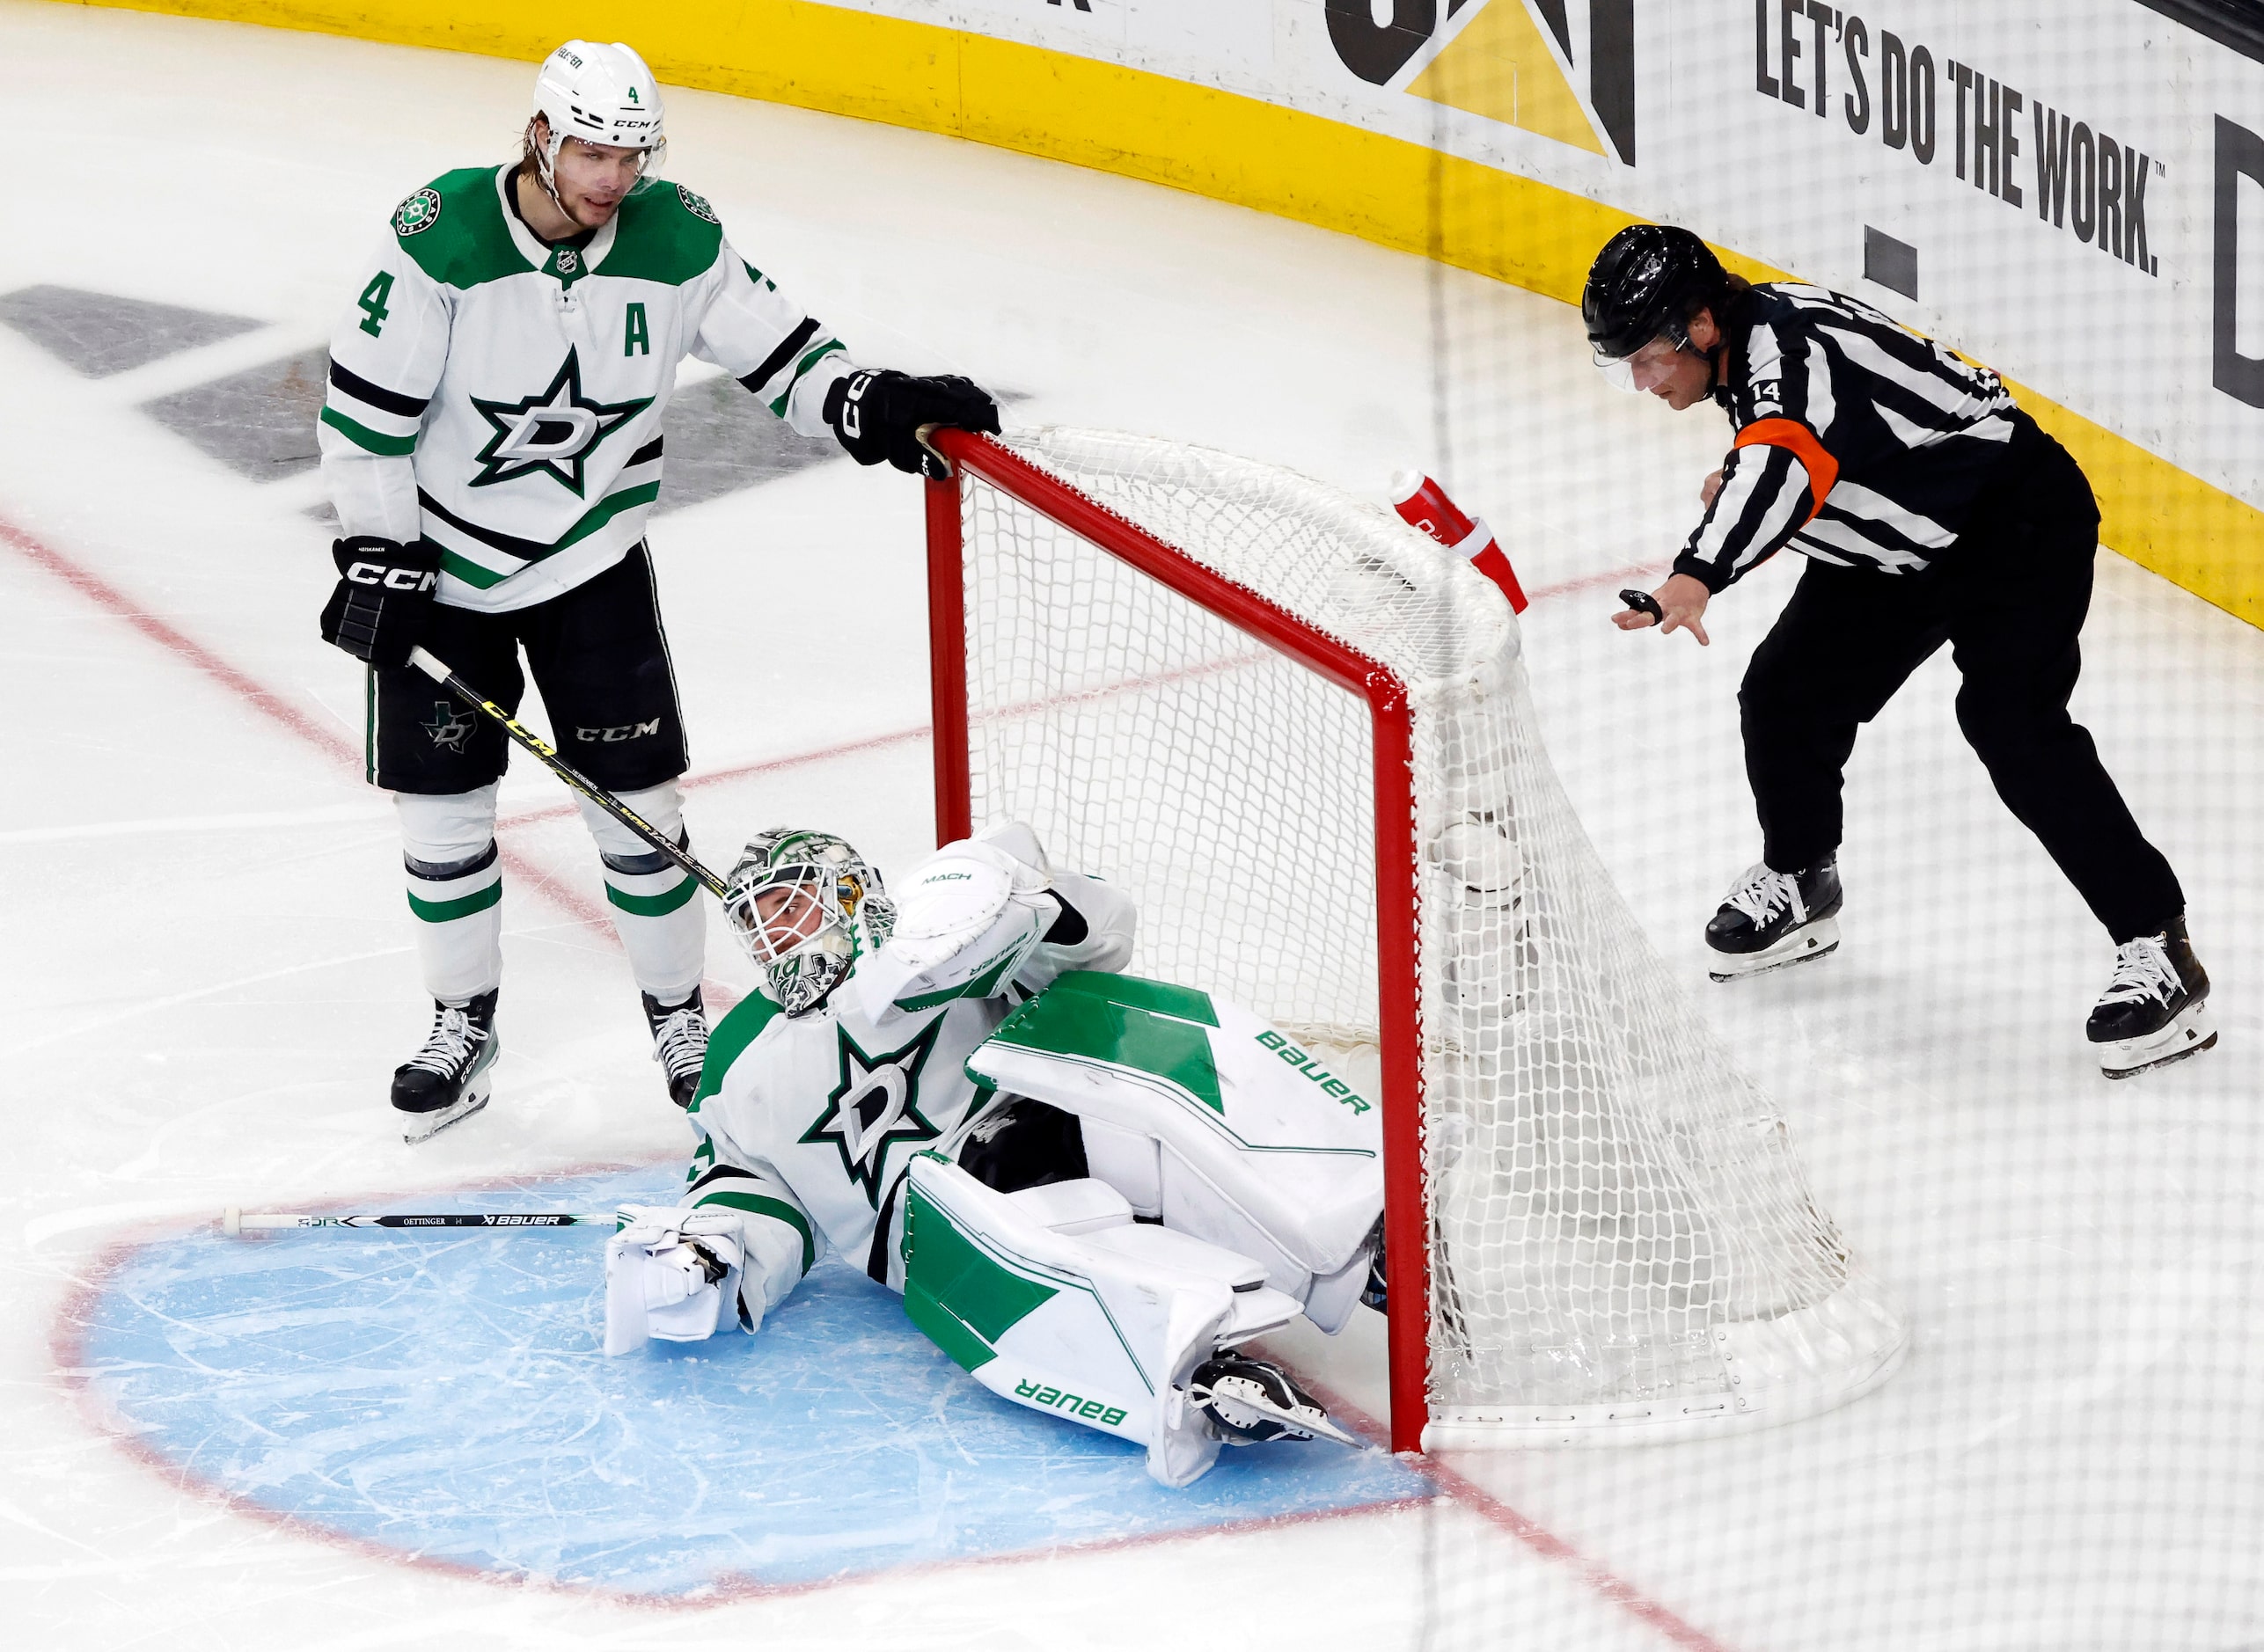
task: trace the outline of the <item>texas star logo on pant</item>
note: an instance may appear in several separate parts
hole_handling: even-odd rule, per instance
[[[436,747],[461,754],[465,751],[467,740],[474,727],[470,716],[458,714],[447,702],[436,702],[433,718],[421,725],[430,736]]]
[[[828,1099],[827,1108],[798,1139],[814,1144],[830,1141],[839,1150],[845,1173],[865,1191],[875,1210],[878,1208],[890,1146],[899,1143],[915,1144],[937,1138],[940,1133],[918,1110],[920,1073],[947,1018],[939,1014],[913,1042],[876,1058],[864,1052],[846,1027],[838,1027],[841,1080]]]

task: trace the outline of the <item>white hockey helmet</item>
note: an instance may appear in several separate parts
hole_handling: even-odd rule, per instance
[[[978,838],[949,844],[912,873],[902,894],[892,933],[880,948],[858,961],[853,984],[867,1017],[876,1024],[956,1000],[1003,995],[1059,912],[1057,903],[1045,896],[1046,874],[995,844]]]
[[[879,947],[888,938],[896,917],[878,872],[845,840],[825,832],[775,828],[750,840],[730,875],[723,904],[727,923],[751,960],[765,969],[773,994],[790,1018],[802,1015],[821,1005],[845,977],[858,958]]]
[[[623,43],[602,44],[572,39],[560,47],[542,63],[533,96],[532,113],[548,121],[548,141],[536,149],[540,161],[540,183],[555,197],[553,170],[558,154],[567,138],[579,138],[590,143],[641,150],[642,179],[656,176],[666,148],[662,94],[651,70],[634,49]]]

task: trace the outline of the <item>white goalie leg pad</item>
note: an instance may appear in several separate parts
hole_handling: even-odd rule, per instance
[[[669,1007],[684,1002],[700,983],[704,973],[706,912],[698,881],[588,799],[577,799],[580,811],[604,859],[603,873],[612,917],[640,989]],[[655,787],[621,794],[621,800],[672,841],[684,841],[682,800],[678,782],[671,780]]]
[[[1296,1298],[1320,1329],[1334,1334],[1350,1319],[1366,1279],[1382,1201],[1381,1115],[1374,1097],[1338,1076],[1326,1061],[1239,1007],[1191,989],[1097,972],[1066,976],[1019,1012],[970,1056],[968,1071],[1000,1091],[1031,1097],[1080,1116],[1089,1173],[1117,1188],[1139,1214],[1264,1264],[1268,1284]]]
[[[1287,1322],[1300,1312],[1297,1301],[1266,1287],[1260,1264],[1190,1236],[1134,1222],[1129,1204],[1106,1184],[1086,1179],[1000,1195],[932,1151],[914,1158],[909,1178],[905,1246],[906,1312],[936,1343],[1000,1397],[1146,1445],[1150,1475],[1167,1487],[1191,1484],[1216,1461],[1220,1438],[1186,1393],[1194,1368],[1216,1353]]]
[[[735,1305],[738,1298],[743,1255],[739,1218],[730,1210],[627,1205],[619,1213],[625,1224],[607,1245],[605,1352],[611,1356],[633,1351],[652,1338],[682,1342],[705,1340],[736,1319]]]
[[[458,1005],[496,988],[502,980],[502,873],[494,839],[498,782],[465,793],[441,795],[393,794],[404,850],[408,903],[415,922],[417,952],[427,991],[437,1001]]]

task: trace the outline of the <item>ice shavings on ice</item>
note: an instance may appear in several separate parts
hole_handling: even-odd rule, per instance
[[[898,1297],[837,1261],[823,1263],[754,1338],[737,1334],[608,1360],[601,1352],[603,1228],[440,1232],[297,1232],[252,1241],[200,1233],[146,1245],[121,1259],[83,1311],[83,1363],[89,1384],[147,1449],[257,1506],[421,1559],[485,1573],[643,1595],[693,1596],[719,1589],[801,1584],[878,1569],[1205,1529],[1421,1497],[1427,1483],[1387,1455],[1315,1443],[1231,1452],[1196,1487],[1175,1493],[1151,1481],[1137,1447],[1003,1402],[971,1381],[908,1322]],[[426,1209],[591,1210],[670,1197],[670,1180],[648,1170],[409,1202]]]

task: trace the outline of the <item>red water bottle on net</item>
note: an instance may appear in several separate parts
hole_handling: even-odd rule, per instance
[[[1412,471],[1397,473],[1393,481],[1393,502],[1399,517],[1468,561],[1502,589],[1514,612],[1521,613],[1529,604],[1513,568],[1491,530],[1480,519],[1469,518],[1447,496],[1440,484],[1426,475]]]

